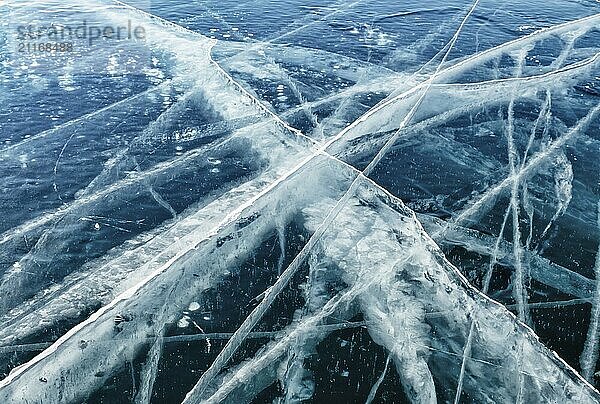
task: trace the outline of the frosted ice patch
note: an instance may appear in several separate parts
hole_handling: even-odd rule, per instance
[[[185,328],[189,326],[189,319],[187,316],[183,316],[177,323],[177,326],[180,328]]]

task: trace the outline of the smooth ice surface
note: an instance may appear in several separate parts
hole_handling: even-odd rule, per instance
[[[189,2],[179,1],[9,1],[0,5],[0,359],[0,403],[321,402],[561,402],[599,402],[600,267],[600,8],[592,0],[532,2],[500,1],[391,2],[379,1]],[[19,25],[75,25],[144,27],[144,39],[78,41],[75,51],[51,54],[18,52]]]

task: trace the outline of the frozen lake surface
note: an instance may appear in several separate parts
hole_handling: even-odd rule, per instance
[[[0,4],[0,403],[281,403],[288,402],[477,403],[600,402],[600,245],[600,4],[593,0],[501,1],[197,1],[8,1]]]

